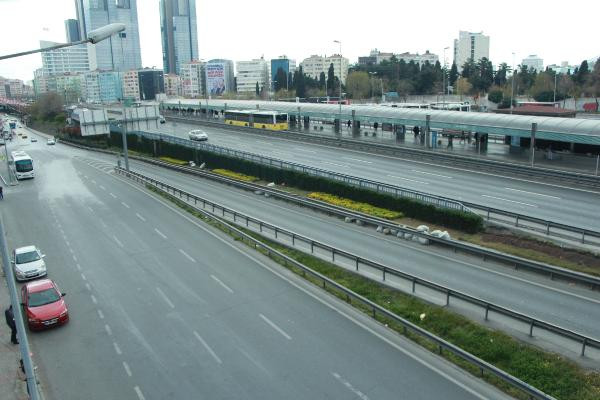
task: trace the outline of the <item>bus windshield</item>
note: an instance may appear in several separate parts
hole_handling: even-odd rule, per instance
[[[17,172],[28,172],[33,170],[33,167],[32,160],[20,160],[15,162],[15,167]]]

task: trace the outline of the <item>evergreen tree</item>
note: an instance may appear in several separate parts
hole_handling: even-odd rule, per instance
[[[257,80],[255,88],[256,96],[259,96],[260,94],[260,90],[258,81]]]
[[[305,98],[306,97],[306,93],[305,78],[302,66],[301,65],[297,71],[297,77],[295,80],[296,92],[296,96],[301,98]]]
[[[321,72],[319,76],[319,89],[325,89],[326,81],[326,76],[324,72]]]
[[[334,93],[335,81],[334,68],[333,63],[331,63],[328,70],[327,82],[328,94],[326,95],[332,96],[332,93]]]
[[[449,73],[449,85],[451,86],[455,86],[456,80],[457,80],[459,75],[458,70],[458,69],[455,62],[453,62]]]

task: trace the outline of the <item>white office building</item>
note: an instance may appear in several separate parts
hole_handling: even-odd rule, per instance
[[[124,72],[122,76],[122,85],[123,97],[130,99],[140,100],[140,89],[138,71],[136,70],[129,70],[131,71]]]
[[[256,86],[257,82],[260,90],[265,86],[269,89],[269,63],[262,58],[249,61],[239,61],[236,63],[237,77],[237,93],[247,93],[256,91]]]
[[[44,52],[41,53],[42,61],[42,70],[45,75],[50,75],[68,73],[81,73],[89,71],[88,53],[86,45],[77,45],[75,46],[67,47]],[[44,41],[40,41],[40,48],[47,48],[59,44],[54,42]]]
[[[349,63],[348,59],[340,55],[334,55],[327,57],[312,55],[312,56],[303,60],[300,65],[303,69],[303,73],[318,80],[322,71],[327,76],[330,65],[333,64],[334,70],[334,76],[338,77],[344,85],[347,77]]]
[[[521,65],[524,65],[528,67],[528,70],[535,70],[538,72],[542,72],[544,69],[543,63],[543,59],[539,57],[536,55],[529,55],[529,56],[523,59]]]
[[[489,49],[490,37],[485,35],[481,32],[476,33],[464,31],[459,31],[459,38],[454,40],[454,60],[459,70],[462,70],[462,66],[471,58],[475,62],[477,62],[484,57],[489,59]]]
[[[396,54],[397,61],[404,60],[408,65],[411,61],[421,66],[427,62],[432,65],[435,65],[439,60],[439,56],[433,53],[431,53],[427,50],[424,54],[405,52],[406,53]]]
[[[180,64],[181,78],[181,91],[183,96],[187,98],[200,98],[204,96],[206,92],[205,90],[206,86],[205,75],[205,63],[198,60]]]
[[[177,97],[182,95],[182,80],[180,76],[175,74],[164,74],[165,93],[167,97]]]

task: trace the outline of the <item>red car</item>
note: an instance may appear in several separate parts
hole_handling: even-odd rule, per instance
[[[68,309],[63,299],[66,293],[61,293],[55,282],[49,279],[41,279],[25,284],[22,288],[22,304],[26,313],[29,327],[32,330],[40,330],[67,323],[69,319]]]

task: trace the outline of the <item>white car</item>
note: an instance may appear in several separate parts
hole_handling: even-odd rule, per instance
[[[51,138],[47,139],[47,145],[55,145],[56,142],[54,138]]]
[[[33,279],[47,275],[46,265],[43,259],[46,256],[40,252],[36,246],[31,245],[29,246],[21,247],[14,250],[12,262],[14,267],[15,276],[18,281]]]
[[[165,118],[161,115],[159,115],[159,122],[162,124],[166,123],[166,122]]]
[[[37,138],[33,137],[31,137],[31,142],[34,143],[32,142],[37,142]]]
[[[206,133],[202,130],[193,130],[189,132],[189,139],[192,140],[200,141],[204,141],[208,140],[208,137]]]

